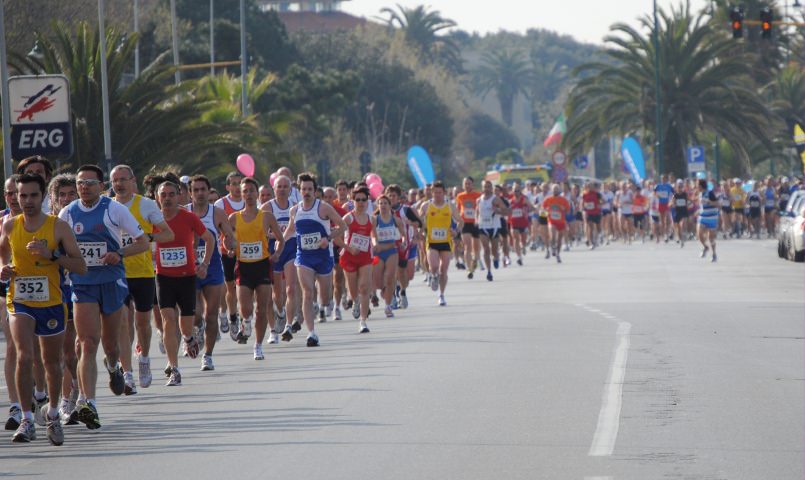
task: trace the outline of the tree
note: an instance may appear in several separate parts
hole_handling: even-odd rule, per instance
[[[470,117],[471,141],[471,147],[476,159],[489,158],[493,157],[500,152],[509,149],[520,150],[520,142],[516,135],[508,128],[492,117],[485,114],[476,112]]]
[[[442,17],[439,11],[428,11],[425,6],[421,5],[414,8],[407,8],[397,4],[397,11],[390,8],[381,8],[381,13],[390,16],[385,20],[390,28],[397,26],[402,30],[408,43],[414,47],[426,61],[440,64],[455,73],[461,72],[462,65],[460,50],[451,39],[438,34],[443,31],[454,27],[458,24],[452,20]]]
[[[750,77],[751,69],[743,56],[731,54],[731,39],[715,34],[701,13],[694,19],[688,6],[672,10],[670,15],[660,10],[659,45],[660,49],[663,150],[665,169],[679,175],[686,175],[685,149],[705,132],[716,132],[733,145],[748,163],[748,152],[752,143],[758,141],[771,148],[770,120],[775,117],[754,89]],[[571,153],[585,151],[606,135],[638,134],[647,146],[655,143],[655,50],[652,42],[653,20],[645,16],[640,21],[646,35],[625,24],[616,24],[610,29],[617,34],[606,37],[607,49],[605,53],[611,62],[593,62],[582,65],[575,72],[581,79],[571,93],[568,103],[568,131],[563,140],[564,148]]]
[[[513,121],[513,109],[515,98],[520,94],[528,96],[531,88],[535,72],[528,58],[520,51],[497,50],[485,52],[482,57],[483,63],[473,73],[473,90],[482,96],[486,96],[490,91],[494,91],[500,104],[502,119],[507,126],[511,128]]]
[[[159,60],[145,67],[140,76],[125,86],[122,75],[131,64],[136,40],[135,35],[125,39],[111,27],[106,33],[106,45],[121,45],[107,50],[110,119],[113,156],[116,162],[131,165],[139,175],[148,171],[152,165],[190,158],[211,151],[236,151],[240,148],[242,135],[254,134],[254,128],[237,120],[215,123],[199,121],[206,113],[220,105],[218,101],[193,99],[189,94],[194,86],[194,82],[184,82],[177,86],[173,85],[173,67],[165,65]],[[40,43],[43,55],[41,60],[28,58],[25,52],[11,52],[10,57],[13,68],[21,74],[64,73],[70,84],[71,111],[75,150],[74,161],[78,163],[101,162],[104,157],[103,131],[101,97],[100,46],[98,29],[91,31],[88,23],[79,24],[74,34],[63,24],[53,23],[52,39],[37,31],[36,38]]]

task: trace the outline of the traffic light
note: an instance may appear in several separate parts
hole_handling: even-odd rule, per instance
[[[761,37],[768,40],[772,38],[772,31],[773,13],[769,7],[765,7],[760,13],[761,31]]]
[[[730,15],[733,38],[743,38],[743,26],[744,14],[742,8],[737,6],[732,8]]]

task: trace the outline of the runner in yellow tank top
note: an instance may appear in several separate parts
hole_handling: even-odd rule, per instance
[[[439,291],[439,298],[438,303],[441,307],[446,305],[444,294],[447,282],[447,274],[452,254],[452,239],[456,231],[460,231],[463,225],[463,221],[455,206],[447,202],[445,197],[446,191],[442,182],[437,181],[432,186],[433,198],[422,206],[420,214],[426,225],[426,244],[429,266],[431,274],[430,285],[433,291]],[[452,226],[455,221],[455,230]]]
[[[36,175],[23,175],[17,182],[18,198],[23,214],[4,220],[0,242],[0,279],[11,282],[7,298],[12,337],[17,347],[17,368],[16,383],[18,392],[31,392],[33,388],[33,374],[34,338],[38,336],[47,380],[49,404],[43,407],[46,419],[47,435],[53,445],[62,445],[64,437],[57,408],[63,375],[62,361],[66,314],[60,287],[60,267],[81,274],[86,273],[87,268],[71,229],[66,222],[45,214],[41,210],[46,188],[44,179]],[[23,412],[24,417],[13,437],[14,442],[26,443],[36,439],[33,412],[28,409]]]

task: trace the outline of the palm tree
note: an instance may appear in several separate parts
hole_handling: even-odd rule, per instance
[[[139,76],[126,85],[123,74],[132,66],[136,35],[124,37],[111,28],[106,31],[107,56],[111,134],[115,162],[131,165],[139,175],[148,171],[152,165],[168,163],[184,163],[196,156],[212,151],[238,152],[241,148],[241,136],[255,133],[253,127],[237,118],[224,122],[208,122],[199,120],[222,104],[217,100],[197,99],[190,96],[195,83],[187,80],[179,85],[173,85],[173,67],[163,64],[164,54],[144,69]],[[64,24],[55,23],[50,37],[38,32],[36,37],[42,50],[42,59],[30,58],[18,52],[11,52],[11,66],[20,73],[31,74],[57,73],[66,75],[69,80],[74,148],[73,163],[100,162],[103,158],[103,139],[100,67],[100,46],[98,29],[91,31],[87,23],[79,24],[74,35]]]
[[[429,62],[440,64],[452,72],[460,73],[462,69],[461,55],[458,46],[450,39],[438,34],[443,31],[454,27],[458,24],[452,20],[442,17],[439,11],[428,11],[425,6],[421,5],[414,8],[407,8],[397,4],[397,12],[389,7],[381,9],[380,13],[390,16],[385,20],[390,28],[397,27],[403,30],[407,42],[414,47],[423,59]]]
[[[529,58],[519,51],[496,50],[489,52],[485,52],[482,56],[483,63],[473,73],[473,90],[484,97],[491,91],[495,91],[497,97],[500,104],[502,119],[507,126],[511,127],[513,120],[513,108],[516,97],[520,94],[528,96],[534,83],[535,73]]]
[[[661,68],[663,156],[666,160],[665,168],[679,175],[686,175],[685,151],[688,145],[698,141],[703,132],[716,133],[733,145],[747,164],[749,147],[758,140],[771,150],[772,126],[775,117],[755,90],[749,75],[751,68],[742,56],[731,54],[732,40],[714,33],[701,14],[693,18],[687,6],[672,10],[670,15],[660,10],[659,52]],[[600,139],[610,135],[638,134],[647,146],[655,143],[655,52],[651,38],[654,20],[645,16],[641,21],[646,36],[626,24],[615,24],[610,30],[623,35],[610,35],[605,40],[609,47],[604,54],[611,62],[591,62],[578,67],[576,73],[581,79],[571,93],[568,102],[568,129],[562,144],[572,153],[587,150]]]

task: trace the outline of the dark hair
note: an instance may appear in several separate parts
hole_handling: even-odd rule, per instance
[[[157,190],[160,185],[165,182],[168,181],[174,184],[177,188],[177,193],[181,192],[178,186],[181,182],[178,176],[172,172],[167,172],[145,176],[144,183],[146,187],[146,197],[148,198],[155,199]]]
[[[336,188],[343,185],[345,187],[349,188],[348,182],[347,181],[343,179],[339,179],[335,184],[335,186]]]
[[[162,182],[157,186],[157,190],[161,187],[165,185],[171,186],[176,189],[176,193],[180,195],[181,191],[179,184],[169,180],[166,180]]]
[[[316,176],[308,171],[303,173],[299,174],[297,178],[297,182],[301,189],[302,182],[313,182],[314,191],[317,190],[317,185]]]
[[[30,174],[24,174],[18,177],[15,183],[19,184],[36,183],[40,186],[40,191],[44,198],[47,186],[44,179],[38,175]]]
[[[432,183],[432,189],[439,188],[440,188],[444,191],[447,191],[443,182],[439,180],[436,181]],[[473,180],[469,177],[466,177],[471,179],[469,180]]]
[[[102,182],[104,181],[104,173],[102,169],[98,166],[93,164],[85,164],[80,166],[77,170],[77,174],[84,171],[90,171],[94,172],[97,176],[98,180]]]
[[[475,182],[474,178],[470,176],[466,176],[465,179],[466,180],[468,180],[472,182],[473,183]]]
[[[708,188],[708,184],[706,179],[699,179],[698,182],[699,187],[704,189],[705,190],[709,189]]]
[[[46,175],[49,179],[51,177],[53,170],[52,166],[48,159],[42,156],[38,155],[34,155],[21,160],[17,167],[17,174],[24,174],[26,169],[29,165],[36,164],[42,164],[44,167]]]
[[[55,198],[58,194],[58,190],[64,187],[71,186],[75,188],[76,186],[76,180],[75,175],[71,174],[67,174],[63,173],[55,176],[51,180],[48,186],[48,190],[51,197]]]
[[[366,187],[355,187],[351,192],[351,198],[355,199],[354,198],[356,194],[364,194],[367,198],[368,199],[370,195],[369,189]]]
[[[243,175],[237,171],[231,171],[227,174],[226,178],[226,182],[229,183],[229,180],[234,177],[244,178],[243,177],[245,176]]]
[[[193,182],[204,182],[209,190],[212,190],[212,186],[211,183],[208,178],[204,175],[199,174],[191,177],[189,183],[192,185]]]
[[[392,193],[392,192],[397,194],[398,196],[402,196],[402,191],[401,187],[397,184],[390,184],[390,185],[386,187],[385,192],[387,194]]]
[[[241,186],[245,184],[250,184],[254,186],[255,190],[259,191],[260,185],[254,178],[250,177],[245,177],[241,179],[240,184]]]

